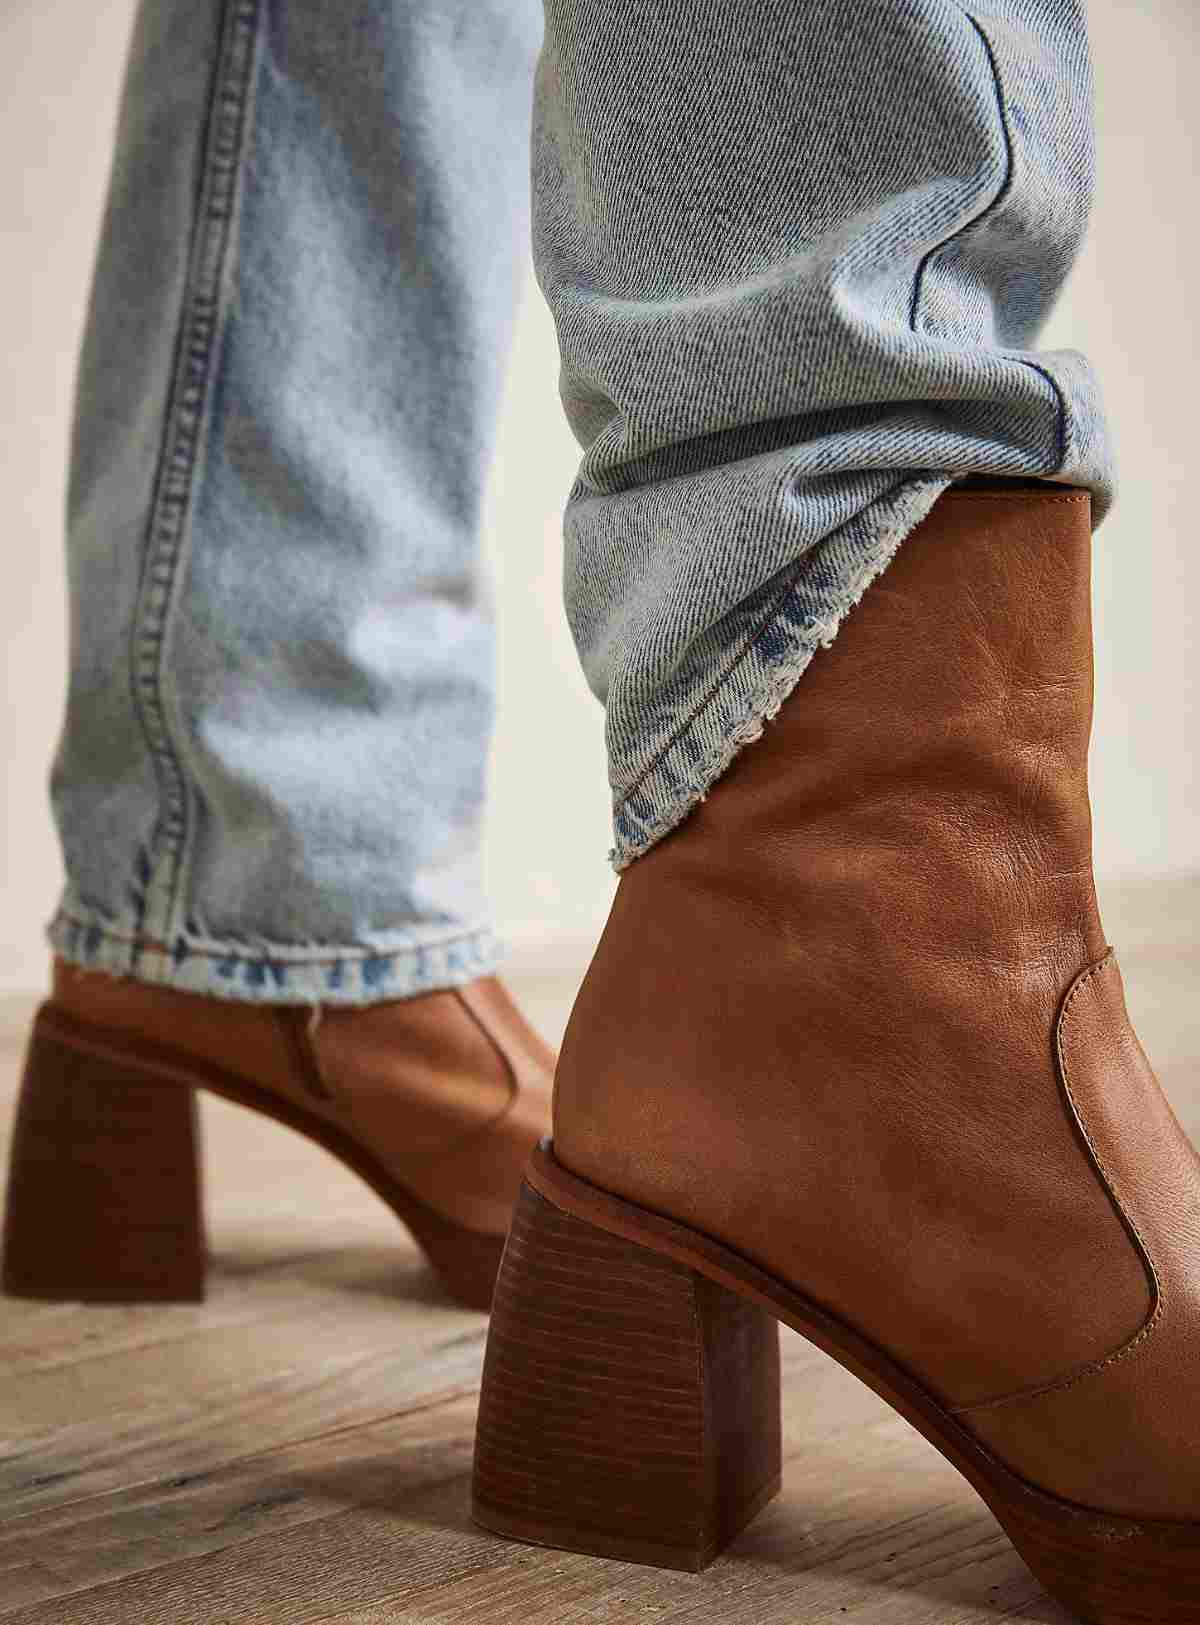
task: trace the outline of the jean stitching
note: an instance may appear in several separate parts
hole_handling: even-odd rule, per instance
[[[922,258],[916,270],[910,306],[909,325],[912,332],[917,333],[921,301],[927,271],[934,260],[950,246],[1001,206],[1012,191],[1015,175],[1012,143],[1007,114],[1000,85],[998,67],[990,40],[974,17],[963,10],[963,15],[978,35],[988,59],[998,104],[1001,126],[1005,138],[1006,152],[1005,173],[997,190],[977,214],[951,234],[931,247]]]
[[[741,646],[735,650],[725,666],[713,680],[708,689],[697,701],[675,731],[652,757],[635,780],[622,792],[615,802],[615,810],[619,813],[660,765],[680,740],[710,707],[723,687],[738,670],[760,641],[764,632],[777,617],[780,606],[795,586],[790,574],[788,579],[771,598],[768,609],[747,634]]]
[[[135,931],[131,941],[131,969],[138,965],[154,895],[167,898],[160,926],[166,933],[174,916],[182,882],[188,826],[189,789],[164,700],[165,665],[171,614],[177,600],[195,472],[212,377],[212,363],[224,303],[225,271],[232,232],[260,8],[258,0],[227,0],[214,71],[192,242],[177,339],[174,378],[165,418],[158,474],[148,522],[145,560],[131,640],[130,669],[132,700],[155,767],[161,801],[151,846],[155,861],[140,853]]]
[[[290,962],[299,967],[313,966],[318,967],[379,958],[397,958],[434,947],[441,948],[488,938],[492,935],[487,927],[459,932],[427,943],[416,943],[397,948],[345,947],[329,955],[310,956],[293,946],[273,943],[256,953],[248,953],[233,947],[207,947],[188,944],[188,957],[228,960],[235,960],[241,963],[255,963],[265,959],[286,959],[291,953],[298,956]],[[174,959],[175,951],[171,945],[145,934],[115,930],[110,927],[96,928],[94,922],[76,915],[65,909],[60,909],[51,923],[51,931],[58,921],[85,930],[96,930],[97,936],[115,944],[136,945],[140,952]]]
[[[807,562],[807,556],[796,563],[789,571],[786,579],[772,596],[766,609],[757,623],[747,632],[741,645],[733,651],[727,663],[681,723],[633,781],[621,793],[615,802],[615,810],[619,813],[680,741],[714,702],[721,690],[760,643],[764,634],[777,618],[781,605],[797,590],[796,578]],[[884,502],[898,495],[915,477],[906,472],[875,501]]]
[[[1014,189],[1016,168],[1014,135],[1003,81],[994,47],[985,29],[975,16],[964,8],[959,7],[964,17],[978,35],[988,61],[1005,148],[1005,175],[995,194],[973,218],[927,252],[917,268],[910,308],[910,328],[916,334],[927,269],[946,249],[1000,208]],[[1021,365],[1036,373],[1049,385],[1056,404],[1056,439],[1054,467],[1047,472],[1057,475],[1065,468],[1070,444],[1067,400],[1058,382],[1046,368],[1023,357],[1015,356]]]
[[[271,941],[249,944],[243,939],[169,944],[150,937],[137,941],[143,957],[136,976],[153,984],[216,997],[259,1004],[316,1003],[352,1007],[459,987],[494,973],[502,951],[491,929],[482,923],[474,928],[457,927],[449,936],[342,946],[334,943],[284,944]],[[64,903],[49,924],[46,933],[54,954],[81,969],[128,977],[131,935],[117,922],[88,917],[86,907],[77,912]]]

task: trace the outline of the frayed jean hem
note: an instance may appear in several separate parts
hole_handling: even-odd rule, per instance
[[[170,946],[136,934],[132,926],[103,918],[68,894],[45,931],[53,952],[71,964],[178,990],[251,1003],[362,1006],[460,986],[493,973],[501,956],[498,943],[487,926],[437,934],[382,935],[370,945],[284,945],[257,941],[218,942],[179,937]]]
[[[682,822],[705,797],[742,748],[757,739],[799,681],[817,651],[832,644],[843,621],[952,481],[951,476],[920,474],[907,479],[820,543],[773,592],[765,609],[752,621],[750,631],[730,650],[721,668],[696,684],[679,706],[687,720],[656,753],[628,790],[617,796],[614,806],[614,846],[608,858],[619,873]]]

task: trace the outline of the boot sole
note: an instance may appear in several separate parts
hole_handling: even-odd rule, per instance
[[[692,1571],[704,1568],[779,1488],[781,1445],[777,1322],[789,1325],[863,1381],[920,1432],[975,1487],[1044,1588],[1089,1625],[1192,1625],[1200,1621],[1200,1524],[1123,1519],[1056,1498],[1014,1475],[887,1354],[815,1304],[713,1239],[591,1186],[561,1168],[545,1140],[531,1159],[497,1282],[483,1376],[476,1441],[473,1516],[482,1527],[521,1541]]]
[[[43,1006],[31,1034],[17,1109],[5,1214],[2,1290],[12,1296],[91,1302],[178,1302],[204,1299],[206,1263],[195,1090],[199,1088],[257,1112],[315,1141],[363,1179],[405,1225],[453,1296],[469,1308],[488,1309],[505,1238],[458,1226],[408,1191],[362,1146],[339,1128],[249,1082],[151,1044],[123,1045],[108,1033]]]

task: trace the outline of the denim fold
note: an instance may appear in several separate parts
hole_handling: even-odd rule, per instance
[[[561,398],[585,454],[566,509],[566,607],[590,687],[605,706],[617,868],[627,865],[688,814],[743,744],[754,740],[813,657],[948,482],[969,475],[1054,480],[1092,490],[1098,522],[1111,502],[1111,456],[1097,384],[1082,355],[1038,349],[1037,338],[1084,240],[1094,183],[1091,73],[1083,8],[1076,0],[999,0],[971,9],[948,0],[820,0],[808,5],[548,0],[534,123],[534,249],[539,281],[556,319],[563,360]]]

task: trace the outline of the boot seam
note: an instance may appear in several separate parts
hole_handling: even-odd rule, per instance
[[[1152,1307],[1141,1328],[1109,1355],[1093,1360],[1050,1382],[961,1406],[948,1407],[951,1415],[962,1415],[1063,1393],[1126,1360],[1152,1336],[1165,1315],[1167,1303],[1166,1292],[1149,1247],[1134,1219],[1125,1207],[1085,1119],[1085,1115],[1073,1089],[1065,1052],[1064,1035],[1072,1008],[1081,991],[1103,973],[1116,965],[1115,952],[1111,947],[1102,959],[1078,976],[1066,995],[1056,1024],[1055,1047],[1060,1080],[1072,1114],[1085,1143],[1088,1157],[1115,1211],[1140,1257],[1150,1287]]]
[[[1007,94],[995,46],[981,22],[969,7],[954,0],[955,5],[966,22],[975,32],[987,61],[995,99],[997,120],[1004,148],[1004,173],[999,187],[979,212],[948,237],[934,245],[923,257],[915,273],[909,316],[910,331],[919,332],[920,307],[928,272],[938,257],[1005,205],[1014,190],[1017,176],[1016,143]],[[1054,466],[1042,477],[1054,477],[1066,467],[1071,443],[1071,428],[1068,401],[1058,381],[1049,370],[1027,356],[1009,351],[1010,356],[1039,376],[1049,388],[1054,403],[1055,425]]]
[[[1027,503],[1031,500],[1061,504],[1091,503],[1091,494],[1085,489],[1072,487],[1069,493],[1057,493],[1050,490],[1043,492],[1027,489],[1009,492],[974,489],[955,485],[950,487],[941,497],[940,501],[1013,502]]]
[[[456,1003],[483,1036],[499,1060],[508,1092],[508,1098],[491,1116],[473,1127],[466,1129],[446,1145],[418,1160],[413,1166],[422,1173],[432,1173],[442,1163],[454,1156],[459,1155],[474,1142],[487,1139],[499,1129],[512,1113],[520,1093],[520,1085],[515,1068],[501,1043],[472,1009],[459,988],[449,990]]]
[[[319,1053],[313,1039],[313,1029],[320,1022],[321,1005],[314,1004],[310,1006],[279,1005],[267,1006],[281,1031],[295,1070],[304,1089],[315,1098],[328,1105],[343,1105],[330,1085],[322,1067]]]

